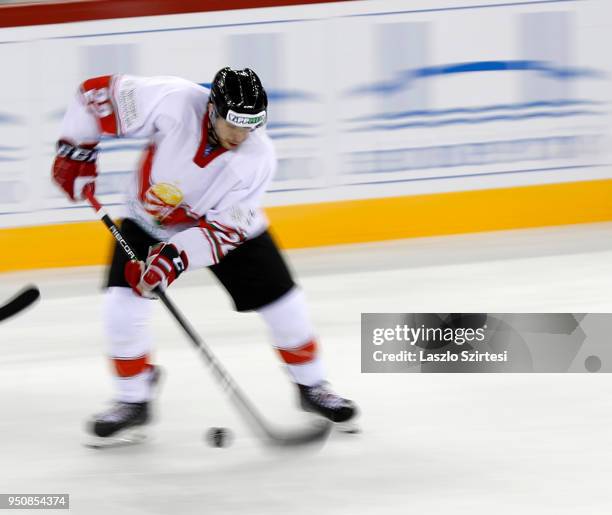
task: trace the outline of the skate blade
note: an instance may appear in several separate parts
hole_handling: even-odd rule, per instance
[[[114,435],[107,437],[92,436],[84,443],[85,447],[96,449],[114,448],[128,446],[137,445],[142,443],[147,440],[148,436],[142,429],[128,429]]]
[[[334,424],[334,429],[339,432],[349,434],[358,434],[362,432],[361,428],[356,422],[352,421],[346,421],[344,422],[339,422]]]

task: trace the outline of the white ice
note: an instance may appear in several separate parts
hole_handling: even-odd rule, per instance
[[[70,493],[73,514],[129,515],[146,514],[420,514],[612,514],[612,382],[608,374],[361,374],[360,369],[360,313],[365,312],[612,312],[612,223],[566,227],[422,239],[289,252],[290,260],[306,292],[334,386],[361,405],[363,433],[359,436],[334,434],[319,453],[276,453],[266,450],[252,437],[171,318],[158,305],[155,323],[159,343],[154,357],[167,371],[151,441],[141,446],[100,451],[82,447],[84,420],[107,405],[111,392],[100,319],[103,271],[100,267],[0,274],[0,303],[26,282],[40,285],[43,300],[29,311],[0,325],[0,493]],[[293,427],[306,417],[296,410],[294,394],[256,315],[234,314],[224,293],[203,270],[181,278],[170,294],[269,420]],[[230,426],[237,437],[232,447],[216,450],[204,444],[201,434],[210,426]]]

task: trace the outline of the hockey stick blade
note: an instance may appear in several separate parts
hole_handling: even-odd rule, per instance
[[[35,286],[27,286],[12,298],[4,305],[0,307],[0,321],[15,315],[28,307],[36,301],[40,296],[40,290]]]
[[[327,438],[332,428],[333,423],[327,420],[321,419],[312,424],[308,429],[300,430],[296,430],[292,432],[288,431],[282,431],[268,429],[267,434],[267,443],[272,446],[284,448],[303,446],[310,444],[323,443]]]

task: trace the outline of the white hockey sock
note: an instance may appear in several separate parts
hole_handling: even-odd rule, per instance
[[[309,386],[319,383],[325,379],[325,371],[322,360],[318,352],[313,328],[309,318],[303,292],[299,288],[295,287],[281,298],[270,304],[257,310],[266,322],[271,333],[275,348],[279,351],[280,356],[287,364],[288,372],[296,383]]]
[[[142,402],[150,400],[151,392],[149,356],[153,340],[150,325],[154,305],[151,300],[142,298],[134,293],[130,288],[112,287],[107,290],[104,306],[104,326],[109,342],[109,353],[115,373],[113,380],[116,400],[124,402]]]

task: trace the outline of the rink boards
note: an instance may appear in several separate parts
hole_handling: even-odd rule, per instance
[[[276,207],[266,209],[275,234],[284,248],[294,248],[473,232],[604,221],[612,219],[612,208],[609,200],[612,196],[612,180],[489,190],[387,198]],[[108,260],[112,239],[104,226],[97,221],[5,229],[0,232],[3,247],[11,249],[31,249],[23,253],[4,254],[0,270],[8,270],[101,264]]]
[[[222,65],[256,68],[270,93],[269,132],[279,153],[279,170],[264,203],[281,243],[288,248],[490,230],[611,220],[610,113],[610,69],[604,50],[609,46],[611,5],[589,1],[410,1],[314,3],[247,9],[248,2],[228,1],[222,7],[233,10],[159,15],[164,6],[173,14],[172,2],[153,2],[143,16],[123,19],[104,19],[118,2],[106,1],[106,11],[84,11],[71,23],[10,27],[19,21],[19,7],[0,12],[0,58],[14,74],[0,85],[0,241],[15,252],[0,262],[0,270],[102,263],[106,259],[109,241],[87,206],[68,204],[48,178],[60,119],[73,91],[83,78],[115,72],[144,75],[179,75],[205,85]],[[144,141],[105,139],[101,144],[99,198],[118,217],[126,180],[139,158]],[[24,13],[31,24],[57,20],[62,11],[39,5]]]

